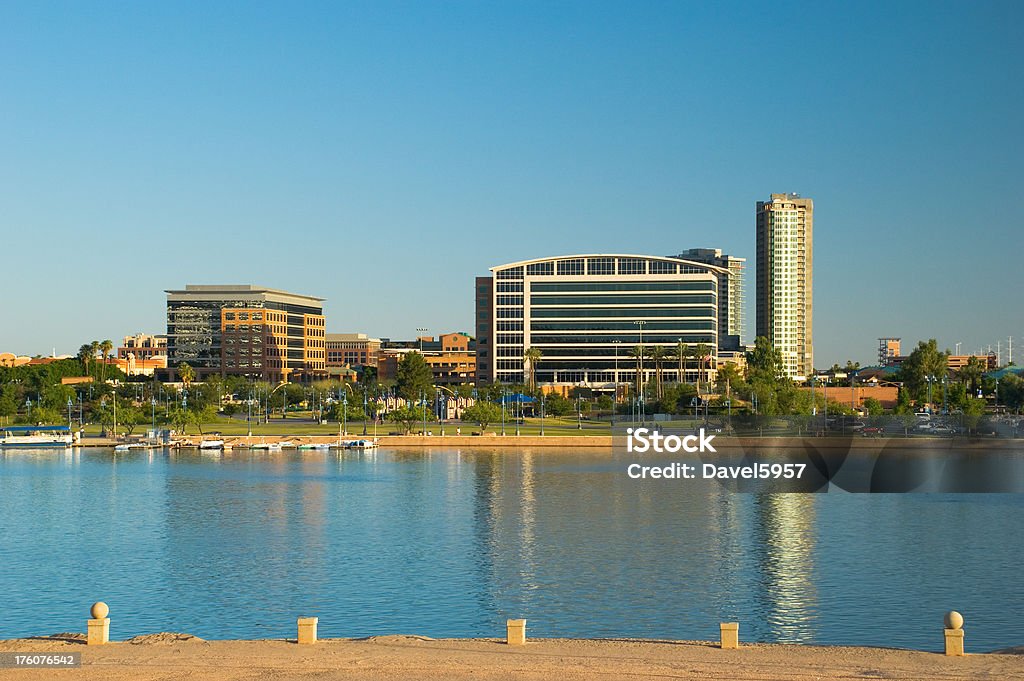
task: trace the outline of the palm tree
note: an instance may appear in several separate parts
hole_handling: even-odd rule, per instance
[[[99,344],[99,348],[102,354],[103,360],[102,380],[105,381],[107,362],[114,344],[108,339],[100,342]]]
[[[90,362],[93,356],[91,345],[87,343],[82,345],[79,350],[77,357],[82,362],[85,373],[90,375]]]
[[[706,360],[710,355],[710,347],[704,343],[698,343],[694,351],[694,356],[697,358],[698,364],[697,380],[698,394],[700,390],[700,384],[704,374],[704,369]]]
[[[185,388],[188,389],[195,377],[195,370],[187,363],[183,363],[178,367],[177,372]]]
[[[965,366],[959,371],[958,376],[963,383],[967,386],[971,395],[975,394],[981,380],[985,367],[982,361],[977,356],[971,356]]]
[[[640,345],[637,345],[632,348],[627,355],[636,359],[636,391],[638,395],[642,394],[643,378],[643,359],[646,353],[644,347]]]
[[[650,352],[650,356],[654,363],[655,370],[656,396],[660,400],[662,396],[662,364],[667,354],[664,348],[660,346],[653,346]]]
[[[100,342],[96,340],[90,342],[90,346],[92,362],[94,365],[94,361],[99,351],[100,346]]]
[[[538,364],[542,357],[542,353],[540,349],[535,347],[529,347],[524,354],[524,363],[527,364],[530,380],[531,391],[536,391],[536,369]]]
[[[689,367],[689,358],[693,356],[693,348],[692,348],[681,340],[676,346],[676,357],[679,361],[679,382],[682,383],[686,381],[686,371]]]

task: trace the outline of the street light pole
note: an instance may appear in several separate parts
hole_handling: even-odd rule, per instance
[[[618,402],[618,387],[619,383],[618,368],[618,351],[620,343],[620,340],[616,339],[613,342],[615,354],[614,371],[614,393],[613,406],[611,416],[611,425],[614,426],[616,409]]]
[[[545,407],[545,395],[542,391],[541,398],[541,413],[540,434],[543,438],[544,434]]]
[[[646,320],[638,320],[633,323],[639,327],[639,370],[639,376],[638,380],[639,384],[639,389],[638,391],[642,397],[644,386],[644,367],[643,363],[644,355],[643,336],[642,338],[643,327],[646,323]]]

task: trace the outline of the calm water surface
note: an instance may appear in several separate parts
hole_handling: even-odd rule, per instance
[[[437,637],[497,636],[508,617],[526,617],[531,636],[717,638],[719,621],[739,620],[744,640],[900,646],[934,650],[941,646],[941,616],[952,607],[965,614],[968,649],[982,651],[1024,643],[1024,582],[1021,572],[1024,495],[732,494],[713,484],[631,481],[608,455],[560,452],[404,451],[201,455],[195,452],[141,451],[115,457],[110,450],[36,451],[0,452],[0,590],[6,603],[0,638],[83,630],[89,604],[101,598],[110,604],[113,639],[157,631],[183,631],[207,638],[294,637],[295,617],[317,615],[324,638],[407,632]]]

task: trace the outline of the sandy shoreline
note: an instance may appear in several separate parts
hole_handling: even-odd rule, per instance
[[[979,654],[950,658],[938,653],[878,648],[828,647],[753,643],[736,650],[723,650],[708,642],[617,640],[536,639],[521,647],[508,646],[498,639],[431,639],[413,636],[380,636],[367,639],[324,639],[314,645],[299,645],[286,640],[230,641],[175,640],[171,635],[150,635],[138,643],[122,642],[87,647],[80,642],[40,638],[0,641],[0,652],[81,652],[82,666],[76,669],[0,669],[0,679],[36,680],[63,679],[149,680],[208,679],[215,681],[291,679],[386,679],[426,681],[445,679],[555,679],[562,681],[589,679],[732,679],[738,681],[833,679],[1024,679],[1024,656],[1003,654]]]

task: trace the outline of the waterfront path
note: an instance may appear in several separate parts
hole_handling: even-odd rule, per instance
[[[980,654],[949,658],[938,653],[878,648],[826,647],[757,644],[726,651],[706,642],[538,639],[520,647],[511,647],[498,640],[431,639],[411,636],[382,636],[358,640],[322,640],[314,645],[298,645],[289,640],[229,641],[176,640],[172,635],[149,635],[134,643],[124,642],[89,647],[73,641],[32,639],[0,642],[0,651],[81,652],[82,666],[76,669],[0,669],[0,680],[39,681],[52,679],[121,681],[134,680],[208,679],[214,681],[278,679],[283,680],[384,679],[404,681],[517,679],[569,681],[587,679],[731,679],[737,681],[835,679],[1024,679],[1024,655]],[[942,633],[936,635],[940,646]]]

